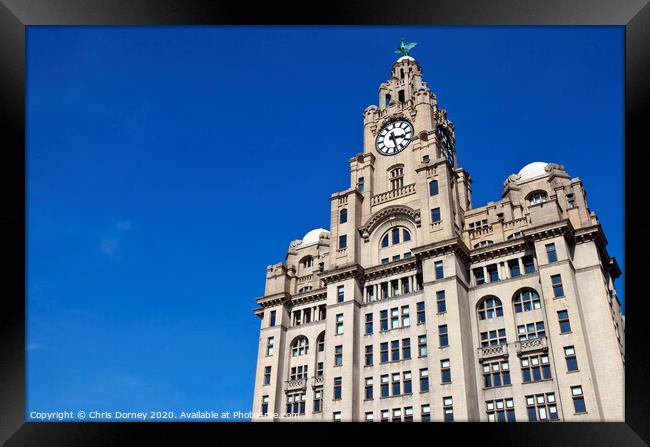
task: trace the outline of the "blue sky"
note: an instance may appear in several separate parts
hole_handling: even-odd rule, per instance
[[[313,228],[329,225],[329,194],[349,187],[349,158],[362,151],[362,110],[377,101],[378,85],[388,78],[400,36],[420,43],[411,53],[423,65],[424,77],[455,124],[459,164],[472,174],[474,206],[499,199],[504,179],[531,161],[558,162],[584,182],[590,207],[598,214],[610,243],[608,249],[623,269],[624,28],[620,27],[136,27],[29,27],[27,35],[27,296],[28,410],[215,411],[251,410],[259,321],[251,311],[264,288],[265,266],[283,260],[289,243]],[[616,282],[623,299],[623,277]]]

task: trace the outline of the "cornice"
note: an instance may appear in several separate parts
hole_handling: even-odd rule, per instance
[[[412,251],[417,259],[424,259],[444,255],[449,253],[453,253],[459,256],[464,262],[469,263],[471,260],[470,251],[464,243],[458,238],[454,238],[443,241],[441,241],[414,248]]]
[[[364,274],[364,268],[357,264],[349,264],[340,267],[325,271],[320,274],[320,278],[323,282],[326,285],[333,282],[338,282],[350,278],[363,278]]]
[[[378,279],[388,276],[415,270],[417,269],[417,259],[414,257],[411,258],[403,259],[399,261],[395,261],[387,264],[383,264],[366,269],[364,277],[368,281]]]
[[[300,305],[305,304],[312,302],[322,301],[322,300],[326,299],[327,289],[324,287],[319,289],[308,291],[294,296],[290,298],[288,302],[292,306]]]
[[[289,295],[284,292],[274,294],[257,298],[256,302],[263,308],[271,307],[279,305],[289,300]]]

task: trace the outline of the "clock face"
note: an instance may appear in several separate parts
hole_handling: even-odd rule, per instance
[[[408,146],[413,136],[413,127],[407,120],[399,120],[386,124],[380,131],[376,140],[376,148],[379,153],[389,156],[394,155],[400,152]]]
[[[453,153],[451,142],[446,129],[439,126],[437,129],[438,141],[441,147],[441,151],[446,157],[452,165],[454,164]]]

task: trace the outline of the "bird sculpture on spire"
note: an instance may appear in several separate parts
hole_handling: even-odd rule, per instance
[[[405,39],[401,37],[400,41],[401,40],[399,47],[395,51],[396,54],[400,54],[403,56],[409,56],[409,51],[414,48],[417,44],[417,42],[415,42],[407,43]]]

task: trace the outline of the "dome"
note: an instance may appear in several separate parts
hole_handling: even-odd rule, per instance
[[[413,57],[409,56],[402,56],[396,61],[398,62],[407,61],[405,60],[414,61],[416,60]]]
[[[319,242],[320,238],[323,233],[328,237],[330,233],[328,230],[322,228],[318,228],[310,231],[306,233],[302,240],[302,246],[307,245]]]
[[[519,181],[521,181],[529,179],[547,174],[545,167],[549,164],[545,162],[533,162],[528,164],[521,169],[518,174],[520,177]]]

